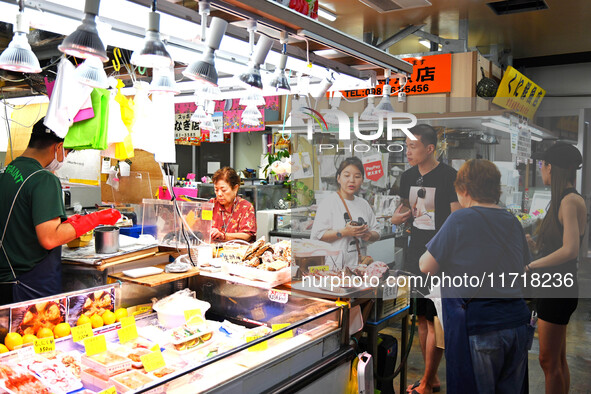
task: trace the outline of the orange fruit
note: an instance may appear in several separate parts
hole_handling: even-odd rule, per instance
[[[35,335],[31,334],[25,334],[23,337],[23,345],[29,344],[33,344],[34,342],[37,338]]]
[[[90,321],[92,328],[96,328],[101,327],[104,325],[104,322],[101,316],[97,314],[95,314],[91,316]]]
[[[37,338],[43,338],[54,337],[54,334],[51,329],[44,327],[40,329],[39,329],[37,333]]]
[[[111,311],[110,310],[106,310],[102,315],[102,319],[103,319],[105,325],[109,325],[115,323],[116,319],[116,315]]]
[[[1,344],[0,345],[0,354],[3,353],[9,352],[9,350],[5,345]]]
[[[119,308],[114,312],[116,319],[117,323],[121,321],[121,318],[129,316],[126,308]]]
[[[20,334],[12,332],[6,335],[5,339],[5,343],[6,347],[10,350],[13,350],[21,347],[23,343],[23,339]]]
[[[83,314],[78,318],[76,326],[80,326],[84,324],[91,323],[91,321],[89,317]]]
[[[59,324],[55,326],[53,332],[55,336],[55,338],[59,338],[64,337],[70,335],[71,329],[70,325],[67,323],[59,323]]]

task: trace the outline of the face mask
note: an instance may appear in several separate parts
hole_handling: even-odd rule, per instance
[[[54,158],[51,163],[47,166],[46,165],[45,169],[51,172],[54,172],[58,170],[63,166],[65,159],[65,152],[62,144],[62,153],[63,161],[58,161],[57,156],[57,152],[58,151],[54,152]]]

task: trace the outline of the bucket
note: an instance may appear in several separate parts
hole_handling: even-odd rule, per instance
[[[119,252],[119,238],[120,232],[118,227],[112,226],[104,226],[95,228],[95,250],[97,254],[111,254]]]

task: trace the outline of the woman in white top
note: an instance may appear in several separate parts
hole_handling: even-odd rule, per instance
[[[347,266],[354,267],[359,264],[359,254],[366,255],[360,241],[375,242],[380,238],[379,229],[374,212],[367,201],[355,195],[360,189],[364,179],[364,170],[361,160],[356,157],[351,157],[344,160],[337,170],[336,179],[339,186],[339,190],[326,198],[319,204],[312,229],[311,239],[332,243],[343,252],[335,259],[327,256],[327,265],[335,264],[337,269],[343,269]]]

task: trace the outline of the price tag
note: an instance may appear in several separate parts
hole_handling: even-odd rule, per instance
[[[383,290],[383,300],[392,300],[396,298],[397,296],[398,290],[398,286],[390,286],[384,285]]]
[[[55,349],[55,341],[53,337],[49,337],[47,338],[40,338],[35,340],[34,343],[34,349],[35,353],[39,354],[54,351]]]
[[[99,392],[98,394],[117,394],[116,388],[113,386]]]
[[[149,349],[154,352],[156,351],[160,351],[160,346],[157,344],[156,344],[151,348]]]
[[[138,336],[137,328],[135,324],[134,324],[127,326],[120,329],[118,331],[119,342],[122,344],[126,343],[133,340],[137,338]]]
[[[268,346],[266,341],[259,343],[248,348],[249,351],[253,351],[254,352],[267,350]],[[250,337],[246,337],[246,342],[252,342],[262,337],[260,336],[248,336]]]
[[[21,362],[25,363],[29,361],[34,357],[35,353],[35,347],[33,346],[26,346],[18,350],[18,357]]]
[[[100,353],[105,352],[107,349],[106,340],[104,335],[100,335],[87,338],[84,341],[85,351],[87,356],[91,356]]]
[[[211,210],[202,210],[202,220],[212,220],[213,216],[213,211]]]
[[[90,337],[94,336],[90,322],[82,325],[73,327],[71,329],[72,338],[74,342],[78,342],[87,338]]]
[[[136,324],[135,317],[133,316],[127,316],[129,317],[122,317],[120,321],[122,329],[124,327],[125,327]]]
[[[274,302],[285,304],[288,302],[289,298],[289,293],[282,291],[272,289],[268,291],[268,299]]]
[[[136,311],[134,313],[133,311],[133,316],[149,312],[151,312],[152,308],[150,305],[141,305],[136,307]]]
[[[308,271],[311,273],[313,273],[319,271],[329,271],[330,267],[327,265],[323,265],[319,266],[312,266],[308,267]]]
[[[192,310],[185,310],[184,313],[185,321],[188,322],[195,316],[199,316],[200,317],[202,316],[201,311],[200,309],[194,309]]]
[[[272,324],[272,328],[273,332],[278,331],[290,325],[289,323],[283,323],[281,324]],[[290,330],[286,332],[277,336],[276,338],[292,338],[293,336],[293,330]]]
[[[165,366],[165,362],[161,352],[158,348],[158,350],[145,355],[139,356],[146,372],[150,372]]]

